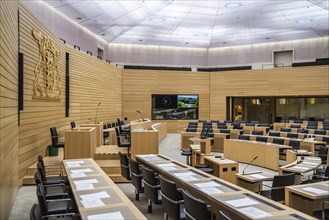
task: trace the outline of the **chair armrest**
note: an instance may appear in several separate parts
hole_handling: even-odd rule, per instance
[[[69,201],[67,202],[72,202],[71,198],[64,198],[62,199],[54,199],[46,200],[46,203],[58,202]]]
[[[59,193],[55,194],[49,195],[44,195],[46,196],[46,200],[50,200],[55,197],[69,198],[69,197],[68,193]]]
[[[262,185],[266,187],[267,187],[271,189],[272,189],[272,186],[271,186],[264,184]]]
[[[44,188],[49,187],[56,187],[60,186],[64,187],[67,186],[63,183],[59,183],[57,184],[45,185],[43,182]]]
[[[67,216],[79,216],[79,214],[75,213],[71,212],[73,213],[67,213],[55,214],[43,216],[47,219],[50,218],[54,217],[58,218],[56,217]]]

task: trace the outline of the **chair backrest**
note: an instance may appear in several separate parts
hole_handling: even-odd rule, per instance
[[[271,131],[273,132],[269,132],[269,136],[273,136],[280,137],[280,132],[275,132]]]
[[[210,122],[207,122],[203,123],[203,128],[212,128],[212,123]]]
[[[297,131],[297,133],[308,133],[309,131],[308,130],[303,128],[299,128]]]
[[[188,128],[195,128],[195,130],[198,126],[198,124],[190,124],[189,123]]]
[[[231,220],[231,219],[224,211],[220,210],[219,213],[220,220]]]
[[[117,142],[117,144],[120,145],[121,143],[121,135],[120,137],[119,127],[115,127]]]
[[[137,189],[143,189],[143,185],[142,182],[143,176],[138,162],[133,160],[130,158],[128,158],[130,168],[131,178],[132,183],[135,187]]]
[[[71,126],[72,129],[76,127],[75,121],[71,121],[73,122],[70,122]]]
[[[40,206],[39,204],[33,204],[30,211],[30,220],[40,220],[44,219],[42,217]]]
[[[273,143],[275,144],[284,145],[284,139],[280,138],[273,138]]]
[[[256,139],[256,141],[263,142],[267,142],[268,137],[264,136],[257,136]]]
[[[287,137],[290,138],[298,138],[298,134],[296,133],[287,133]]]
[[[230,120],[225,120],[224,123],[232,123],[232,121]]]
[[[252,135],[263,135],[263,131],[259,130],[254,130],[253,132],[252,130]]]
[[[130,172],[129,163],[127,154],[122,154],[120,151],[119,153],[121,169],[121,174],[125,179],[129,180],[131,179]]]
[[[116,127],[116,123],[114,121],[112,124],[112,127]]]
[[[307,125],[307,129],[317,129],[317,125]]]
[[[318,122],[316,121],[308,121],[308,124],[306,125],[313,125],[317,126],[318,124]]]
[[[292,185],[294,185],[295,181],[295,173],[289,173],[291,174],[282,175],[278,175],[274,176],[272,186],[271,194],[271,198],[275,201],[283,201],[285,198],[285,189],[284,187]]]
[[[37,159],[38,163],[39,161],[42,167],[44,171],[45,169],[45,167],[43,157],[42,155],[38,155]]]
[[[40,172],[37,170],[34,175],[34,180],[37,187],[40,183],[42,183],[43,182],[41,176]]]
[[[290,128],[280,128],[280,131],[285,132],[291,132],[292,129]]]
[[[239,138],[237,139],[244,140],[250,140],[250,136],[248,135],[239,135]]]
[[[216,124],[220,122],[219,120],[211,120],[211,123],[216,123]]]
[[[225,133],[229,134],[230,132],[230,130],[228,129],[221,129],[220,128],[219,133]]]
[[[142,166],[143,179],[144,185],[144,191],[146,196],[152,201],[156,203],[161,199],[160,192],[160,184],[153,170],[150,169],[144,166]]]
[[[254,126],[255,124],[251,122],[249,122],[245,124],[247,125],[245,126]]]
[[[301,125],[299,124],[292,124],[291,123],[290,128],[301,128]]]
[[[324,136],[322,139],[323,142],[326,142],[327,146],[329,143],[329,136]]]
[[[203,123],[207,122],[207,120],[198,120],[199,123]]]
[[[196,132],[197,130],[197,128],[190,128],[190,127],[186,129],[186,132]]]
[[[324,124],[323,126],[323,130],[329,130],[329,124]]]
[[[46,216],[48,212],[47,209],[45,193],[44,188],[42,183],[41,182],[38,186],[37,184],[36,191],[37,197],[40,208],[40,211],[42,216]]]
[[[261,123],[257,126],[260,127],[269,127],[271,126],[267,123]]]
[[[41,177],[42,182],[47,181],[47,179],[44,168],[40,162],[37,162],[37,170],[39,173]]]
[[[293,150],[294,149],[299,149],[300,147],[300,145],[301,141],[297,140],[289,140],[289,146],[291,146]]]
[[[53,146],[57,144],[58,142],[58,135],[56,127],[51,127],[50,129],[52,144]]]
[[[327,156],[328,148],[324,145],[320,145],[319,148],[318,155],[321,159],[323,164],[324,163],[327,161]]]
[[[178,192],[177,188],[176,183],[167,179],[160,175],[159,175],[161,191],[162,199],[162,203],[164,211],[171,219],[177,220],[181,219],[181,215],[182,215],[181,211],[181,207],[180,207],[183,202],[183,198],[181,193]]]
[[[227,125],[219,125],[218,123],[217,128],[220,129],[227,129]]]
[[[121,121],[118,117],[117,119],[117,123],[119,127],[120,126],[122,125],[121,122]]]
[[[303,123],[303,120],[301,119],[296,119],[295,118],[294,123],[299,123],[299,124]]]
[[[184,190],[183,189],[184,205],[184,210],[186,214],[186,219],[208,220],[211,219],[211,215],[209,211],[208,210],[206,202],[203,201],[194,197]]]
[[[324,130],[316,130],[315,129],[314,134],[321,135],[326,135],[326,131]]]

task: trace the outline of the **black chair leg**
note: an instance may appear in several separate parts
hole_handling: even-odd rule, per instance
[[[138,202],[139,198],[139,192],[136,188],[135,190],[135,198]]]
[[[148,201],[148,213],[152,213],[152,202],[149,198]]]

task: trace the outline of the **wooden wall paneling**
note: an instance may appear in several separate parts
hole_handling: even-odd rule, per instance
[[[123,117],[127,117],[129,121],[134,120],[140,117],[136,110],[142,111],[145,118],[151,119],[151,94],[199,94],[199,119],[209,120],[209,73],[177,71],[140,70],[123,70]],[[168,132],[171,133],[175,133],[182,130],[187,125],[188,121],[184,120],[167,120]]]
[[[47,147],[51,142],[49,127],[57,127],[58,133],[62,136],[65,130],[65,62],[65,47],[62,41],[52,33],[44,26],[21,4],[19,8],[20,18],[20,49],[19,47],[20,52],[24,54],[24,110],[20,112],[19,145],[19,178],[21,179],[27,172],[27,167],[35,163],[37,155],[39,154],[46,155]],[[33,29],[39,30],[43,36],[49,37],[60,51],[58,70],[60,76],[61,88],[61,101],[55,101],[33,100],[32,97],[33,93],[34,71],[36,65],[39,59],[39,47],[38,43],[34,38],[32,34]]]
[[[67,46],[66,49],[69,54],[70,60],[70,111],[70,117],[66,118],[66,122],[67,128],[70,128],[70,122],[75,121],[76,125],[94,122],[95,120],[98,103],[101,103],[98,109],[97,121],[107,123],[116,122],[116,118],[122,118],[122,70],[113,66],[106,62],[86,54],[86,52],[76,50],[70,46]]]
[[[222,120],[226,119],[226,97],[229,96],[303,96],[329,95],[329,66],[325,65],[323,66],[297,67],[293,68],[272,69],[235,71],[223,72],[216,72],[210,73],[210,118],[213,119]],[[243,95],[240,95],[242,91]]]
[[[14,201],[18,186],[18,145],[19,141],[18,136],[18,108],[17,104],[18,94],[18,75],[17,71],[18,67],[18,16],[17,12],[18,8],[18,1],[0,1],[0,219],[8,219],[12,205]]]

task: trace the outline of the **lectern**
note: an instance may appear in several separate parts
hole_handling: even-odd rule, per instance
[[[96,128],[92,127],[78,127],[80,128],[75,128],[65,132],[65,140],[64,155],[65,159],[91,158],[95,158],[94,157],[96,150]]]
[[[95,132],[96,138],[96,146],[99,147],[101,145],[103,145],[103,122],[99,122],[101,123],[93,124],[95,123],[87,124],[80,124],[80,127],[95,127],[96,129],[96,134]]]

